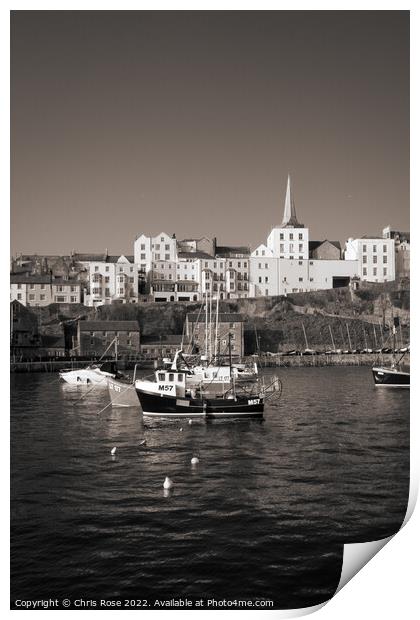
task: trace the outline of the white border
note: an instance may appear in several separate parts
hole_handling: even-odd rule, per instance
[[[5,267],[9,265],[8,216],[7,207],[10,203],[9,176],[9,10],[81,9],[102,10],[112,9],[127,10],[155,9],[164,10],[207,10],[211,9],[260,10],[283,10],[287,9],[312,10],[411,10],[412,29],[411,102],[412,147],[411,162],[411,177],[412,229],[418,232],[420,203],[417,178],[420,170],[418,151],[418,110],[420,110],[419,90],[419,31],[417,11],[413,3],[381,2],[302,2],[278,2],[222,1],[205,2],[201,0],[194,2],[157,1],[153,2],[117,2],[104,1],[42,2],[16,1],[1,9],[0,32],[1,53],[0,58],[2,94],[0,98],[1,120],[1,145],[0,190],[2,194],[2,225],[1,230],[3,301],[1,305],[2,319],[2,361],[3,397],[9,379],[8,329],[9,315],[8,274]],[[356,616],[364,618],[403,619],[417,617],[418,561],[420,519],[418,508],[402,531],[392,538],[388,545],[357,574],[345,588],[317,613],[317,617],[323,620],[350,619]],[[411,389],[412,413],[411,442],[412,498],[417,494],[419,474],[418,423],[416,412],[417,389],[414,384]],[[2,532],[8,536],[7,502],[8,498],[8,465],[9,461],[7,411],[3,411],[3,421],[6,431],[3,436],[2,465],[4,487],[3,491]],[[9,558],[3,553],[4,564],[1,583],[1,603],[5,613],[15,613],[8,610],[9,602],[8,574]],[[418,327],[415,323],[412,327],[412,353],[413,375],[417,376],[417,354],[420,344]],[[248,612],[247,618],[264,616],[289,617],[293,615],[275,611]],[[419,288],[414,277],[411,282],[412,290],[412,307],[418,308]],[[415,243],[412,248],[412,271],[415,275],[419,266],[419,253]],[[142,617],[164,617],[165,612],[143,612]],[[241,612],[217,612],[228,617]],[[172,611],[172,616],[177,615],[181,618],[184,612]],[[196,617],[193,611],[188,613],[189,617]],[[4,542],[3,549],[8,547],[8,541]],[[54,615],[66,612],[48,612]],[[204,611],[200,615],[215,613]]]

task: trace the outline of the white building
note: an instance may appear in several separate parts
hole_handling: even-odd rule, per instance
[[[395,246],[394,239],[388,238],[382,238],[365,237],[356,239],[350,238],[346,241],[345,254],[345,261],[357,261],[358,269],[358,275],[361,280],[372,282],[383,282],[395,280]]]
[[[332,244],[326,240],[322,242],[312,242],[316,247],[325,246],[325,255],[333,258],[321,259],[312,258],[309,252],[309,230],[298,222],[291,191],[290,178],[288,176],[283,220],[281,225],[273,228],[268,237],[266,244],[261,244],[251,253],[250,262],[250,295],[254,297],[284,295],[293,293],[332,288],[346,285],[351,278],[358,275],[358,263],[356,259],[345,261],[338,258],[340,254],[339,245]]]
[[[110,304],[114,301],[118,301],[121,303],[136,303],[138,300],[138,268],[134,263],[130,262],[128,258],[123,255],[118,257],[106,256],[104,260],[95,260],[82,262],[88,268],[88,293],[86,297],[86,305],[91,306],[97,306]]]

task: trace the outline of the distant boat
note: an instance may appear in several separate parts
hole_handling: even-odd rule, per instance
[[[71,385],[87,385],[92,384],[98,386],[107,387],[107,378],[113,378],[117,375],[118,343],[117,338],[114,338],[101,357],[101,360],[113,344],[115,348],[115,361],[107,361],[93,364],[81,369],[64,369],[58,373],[60,378]]]
[[[89,385],[89,384],[106,387],[108,378],[112,378],[116,376],[116,367],[115,362],[105,362],[101,364],[96,364],[80,369],[73,370],[69,369],[64,369],[58,373],[60,378],[72,385]]]
[[[409,345],[401,349],[402,354],[398,360],[395,359],[395,354],[396,350],[395,345],[395,339],[396,327],[395,318],[392,330],[393,332],[393,346],[391,350],[392,354],[392,361],[390,365],[375,365],[372,370],[375,386],[379,387],[410,388],[410,367],[401,362],[410,349]],[[383,348],[383,352],[389,350]]]
[[[374,380],[376,386],[386,387],[409,388],[410,386],[410,372],[408,367],[403,367],[399,366],[374,366],[372,369]]]

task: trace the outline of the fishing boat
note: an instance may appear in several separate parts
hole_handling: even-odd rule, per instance
[[[117,347],[118,345],[116,337],[107,348],[101,357],[98,363],[92,364],[84,368],[78,369],[64,369],[59,372],[60,378],[67,383],[73,385],[91,385],[100,386],[106,388],[107,386],[107,379],[116,377],[117,371],[117,364],[118,352]],[[105,361],[100,363],[102,359],[113,345],[115,346],[115,360],[111,361]]]
[[[134,369],[134,374],[132,378],[119,373],[114,377],[108,378],[107,383],[112,407],[140,407],[139,399],[136,392],[135,385],[137,369],[137,363]]]
[[[395,354],[396,350],[395,345],[395,340],[396,328],[399,324],[395,318],[393,321],[392,331],[393,337],[392,360],[390,365],[374,365],[372,370],[375,386],[379,387],[408,388],[410,387],[410,369],[409,365],[403,363],[403,359],[409,351],[409,347],[404,347],[398,360],[396,359]]]
[[[263,418],[264,404],[268,397],[281,393],[280,383],[277,377],[271,380],[266,384],[262,381],[256,381],[249,385],[237,385],[234,376],[230,375],[230,381],[219,392],[210,391],[206,385],[200,382],[191,382],[191,370],[173,368],[156,370],[154,379],[140,379],[135,381],[135,389],[143,411],[144,416],[172,417],[231,418]]]

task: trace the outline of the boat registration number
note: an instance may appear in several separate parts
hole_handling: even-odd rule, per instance
[[[170,392],[174,391],[174,385],[159,384],[158,387],[158,391],[163,392]]]
[[[121,392],[121,387],[112,383],[109,383],[110,388],[116,392]]]
[[[256,405],[260,404],[260,399],[258,398],[254,398],[256,399],[248,399],[248,405]]]

